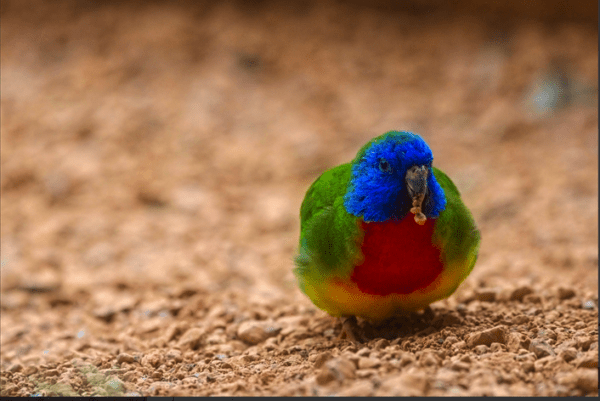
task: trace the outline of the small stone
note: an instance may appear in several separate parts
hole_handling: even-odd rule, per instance
[[[592,300],[589,300],[582,302],[582,308],[586,310],[594,310],[595,308],[595,304]]]
[[[539,372],[543,370],[544,366],[554,359],[555,358],[551,356],[548,356],[544,357],[535,361],[534,364],[535,371],[537,371]]]
[[[523,362],[521,366],[522,366],[524,372],[527,373],[533,372],[535,371],[535,367],[533,362],[529,361],[525,361],[527,362]]]
[[[183,360],[181,351],[174,349],[172,349],[168,351],[166,355],[166,358],[170,360],[174,360],[177,363],[182,362],[182,360]]]
[[[160,351],[154,351],[152,352],[147,354],[142,357],[142,359],[141,364],[145,366],[151,366],[155,368],[158,367],[163,364],[164,360],[163,355]]]
[[[178,345],[183,349],[197,350],[199,348],[201,341],[205,334],[203,330],[199,328],[191,328],[184,333],[179,340]]]
[[[440,366],[442,361],[441,360],[435,353],[429,351],[427,352],[423,352],[419,360],[421,365],[426,367],[431,366]]]
[[[237,336],[244,342],[254,345],[258,344],[266,340],[267,338],[275,336],[281,331],[281,327],[277,326],[273,322],[261,321],[246,321],[241,323],[237,332]]]
[[[353,362],[344,357],[340,357],[327,361],[316,378],[318,384],[323,385],[335,380],[341,382],[347,379],[354,379],[356,367]]]
[[[391,376],[382,382],[378,390],[376,391],[375,396],[401,396],[405,397],[414,396],[423,396],[427,390],[428,386],[428,378],[425,372],[419,371],[415,369],[411,369],[406,372],[402,372],[398,375]]]
[[[577,358],[578,352],[575,348],[570,347],[562,350],[559,352],[558,356],[564,360],[564,361],[569,362]]]
[[[458,342],[459,341],[457,337],[455,336],[449,336],[444,340],[443,345],[450,346]]]
[[[584,368],[597,369],[598,367],[598,351],[594,351],[592,352],[588,352],[586,353],[581,357],[575,360],[575,365],[578,369],[580,368]]]
[[[35,366],[30,366],[32,365],[25,367],[24,372],[23,370],[23,375],[25,376],[29,376],[35,374],[38,370],[39,369]]]
[[[506,344],[507,347],[509,351],[515,353],[519,351],[521,349],[528,349],[528,345],[527,343],[527,347],[524,342],[521,338],[521,334],[514,332],[512,332],[507,335]]]
[[[468,371],[469,369],[469,364],[460,361],[456,361],[452,363],[451,368],[452,370],[457,371]]]
[[[481,355],[486,353],[489,351],[489,347],[486,345],[481,344],[483,345],[479,345],[474,348],[474,352],[479,355]]]
[[[460,350],[466,347],[467,345],[465,341],[460,341],[452,345],[452,348],[456,350]]]
[[[340,391],[336,396],[347,397],[368,397],[372,395],[374,386],[370,380],[360,380],[353,383],[348,387]]]
[[[138,375],[138,372],[134,371],[127,371],[123,376],[124,379],[129,382],[133,381]]]
[[[536,356],[538,358],[542,358],[546,356],[552,355],[556,355],[554,351],[550,345],[543,341],[533,340],[530,345],[529,347],[529,351],[533,352]]]
[[[373,345],[373,349],[377,350],[384,349],[390,345],[390,342],[386,339],[379,339],[375,341]]]
[[[558,298],[561,300],[565,300],[573,298],[575,295],[575,291],[569,288],[559,287],[558,290]]]
[[[360,357],[358,363],[358,368],[361,369],[368,369],[380,367],[381,363],[378,359],[374,358]]]
[[[475,299],[476,299],[482,302],[495,302],[497,293],[498,292],[492,289],[481,289],[475,291]]]
[[[490,346],[492,342],[497,342],[503,344],[505,344],[506,329],[502,326],[496,326],[496,327],[486,330],[474,333],[470,335],[467,339],[467,345],[472,348],[472,347],[480,345],[485,345]]]
[[[118,364],[127,363],[132,363],[136,360],[132,356],[126,353],[120,353],[117,358],[117,362]]]
[[[523,325],[529,323],[530,319],[531,320],[528,316],[524,315],[518,315],[513,318],[513,323],[516,325]]]
[[[522,299],[524,303],[534,303],[538,304],[542,301],[540,296],[536,294],[529,294],[525,296]]]
[[[594,340],[591,336],[581,335],[582,336],[578,336],[575,338],[576,342],[576,347],[580,348],[584,351],[587,351],[592,343],[597,342],[597,340]]]
[[[47,370],[44,375],[46,376],[44,377],[50,377],[59,376],[59,373],[57,369],[49,369],[51,370]]]
[[[462,318],[458,315],[454,313],[449,313],[444,316],[442,323],[442,327],[446,327],[455,325],[459,325],[463,322]]]
[[[491,352],[500,352],[504,351],[504,345],[496,342],[495,342],[491,344],[490,348]]]
[[[521,286],[512,291],[511,295],[510,296],[510,300],[513,301],[517,300],[518,301],[522,301],[525,295],[527,295],[533,293],[533,290],[528,286]]]
[[[314,361],[314,368],[321,368],[326,362],[332,358],[332,355],[328,350],[317,355]]]
[[[21,364],[17,363],[10,366],[8,370],[13,373],[19,372],[23,370],[23,366]]]
[[[403,355],[402,356],[400,360],[400,366],[403,367],[407,366],[407,365],[415,363],[416,360],[415,359],[413,355],[408,353]]]
[[[587,394],[588,393],[598,393],[598,369],[578,369],[575,374],[577,379],[576,382],[576,386]]]

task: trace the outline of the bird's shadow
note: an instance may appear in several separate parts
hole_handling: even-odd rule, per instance
[[[361,319],[358,320],[358,324],[362,331],[361,334],[364,340],[369,341],[382,338],[394,342],[398,342],[407,337],[415,335],[427,335],[441,331],[443,328],[454,325],[459,325],[463,323],[463,318],[457,311],[444,308],[437,308],[434,310],[429,307],[422,311],[409,313],[402,315],[396,316],[379,323],[374,323]]]

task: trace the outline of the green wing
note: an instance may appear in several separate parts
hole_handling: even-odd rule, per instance
[[[351,163],[346,163],[329,170],[322,174],[311,186],[307,192],[301,207],[300,215],[301,227],[299,253],[295,260],[296,267],[294,271],[304,292],[304,280],[322,280],[334,274],[338,276],[349,275],[356,259],[361,257],[360,246],[363,231],[359,228],[357,218],[349,214],[344,207],[344,198],[351,175]]]
[[[460,278],[457,285],[471,272],[476,261],[481,235],[470,212],[461,200],[459,191],[447,175],[437,168],[433,167],[434,176],[444,191],[447,202],[446,208],[437,219],[432,239],[434,244],[442,250],[442,256],[445,268],[450,269],[458,269],[457,274]]]

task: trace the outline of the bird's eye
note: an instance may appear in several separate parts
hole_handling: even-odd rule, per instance
[[[383,172],[387,172],[385,173],[391,172],[391,167],[389,163],[389,162],[384,159],[381,159],[379,163],[379,169]]]

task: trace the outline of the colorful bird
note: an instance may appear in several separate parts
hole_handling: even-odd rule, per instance
[[[461,200],[459,191],[447,175],[432,165],[433,156],[430,148],[420,136],[409,132],[391,131],[373,139],[361,148],[353,161],[333,168],[323,173],[311,186],[307,192],[300,210],[301,228],[298,254],[295,259],[295,273],[301,289],[315,305],[333,316],[350,318],[344,322],[342,334],[352,338],[357,316],[378,323],[399,313],[423,309],[433,302],[450,296],[471,271],[476,261],[481,236],[471,214]]]

